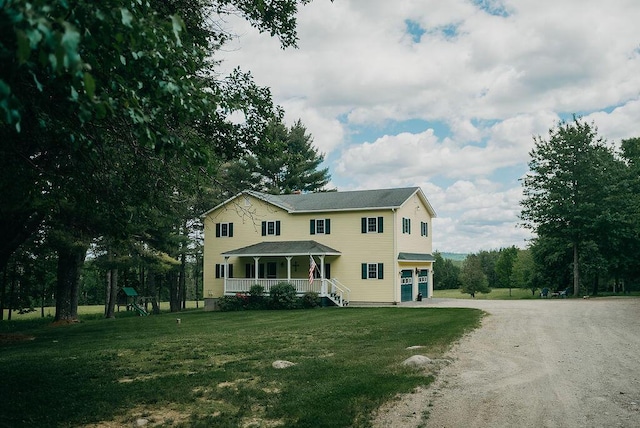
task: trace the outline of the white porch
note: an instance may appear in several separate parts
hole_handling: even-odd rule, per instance
[[[281,242],[264,242],[224,253],[224,272],[230,272],[229,266],[232,256],[245,263],[247,270],[245,278],[236,278],[224,276],[224,295],[231,295],[248,293],[253,285],[257,284],[264,287],[264,292],[268,294],[273,286],[283,282],[293,285],[296,291],[297,295],[301,296],[308,292],[316,292],[322,298],[327,298],[339,306],[346,306],[349,301],[350,290],[334,278],[328,278],[325,269],[327,257],[332,256],[337,257],[341,253],[314,241],[285,241]],[[260,261],[279,259],[282,269],[286,261],[286,275],[277,275],[277,270],[273,272],[266,272]],[[302,268],[302,272],[297,272],[298,267]],[[306,278],[299,278],[303,273]]]

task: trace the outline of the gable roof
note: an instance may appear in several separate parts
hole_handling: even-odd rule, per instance
[[[417,194],[424,204],[432,217],[437,215],[419,186],[404,188],[365,190],[337,192],[328,192],[297,194],[275,195],[249,190],[245,191],[226,201],[204,214],[204,216],[243,194],[249,195],[276,206],[290,213],[305,213],[335,211],[353,211],[383,209],[399,209],[412,195]]]

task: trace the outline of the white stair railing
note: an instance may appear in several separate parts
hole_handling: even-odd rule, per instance
[[[327,279],[328,288],[327,297],[340,307],[346,306],[349,304],[350,294],[350,289],[341,283],[335,278]]]

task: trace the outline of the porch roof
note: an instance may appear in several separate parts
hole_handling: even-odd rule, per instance
[[[312,240],[307,241],[289,241],[263,242],[234,250],[228,251],[221,254],[224,256],[243,256],[247,257],[268,256],[285,256],[308,255],[341,255],[339,251]]]
[[[398,261],[419,261],[434,262],[435,258],[432,254],[424,253],[416,253],[400,252],[398,255]]]

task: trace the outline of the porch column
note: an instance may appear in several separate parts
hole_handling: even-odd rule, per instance
[[[323,296],[327,295],[327,285],[325,275],[325,257],[324,255],[320,255],[320,264],[321,284],[321,295]]]
[[[253,257],[254,259],[254,271],[255,269],[254,277],[256,285],[258,283],[259,275],[259,261],[260,257]]]
[[[287,282],[291,283],[291,264],[292,256],[286,256],[287,264]]]
[[[433,264],[431,264],[429,271],[428,280],[428,284],[427,288],[428,292],[428,298],[432,298],[433,296]]]
[[[227,290],[227,281],[229,269],[229,256],[225,256],[224,259],[224,271],[223,278],[224,288],[223,295],[226,294]]]

